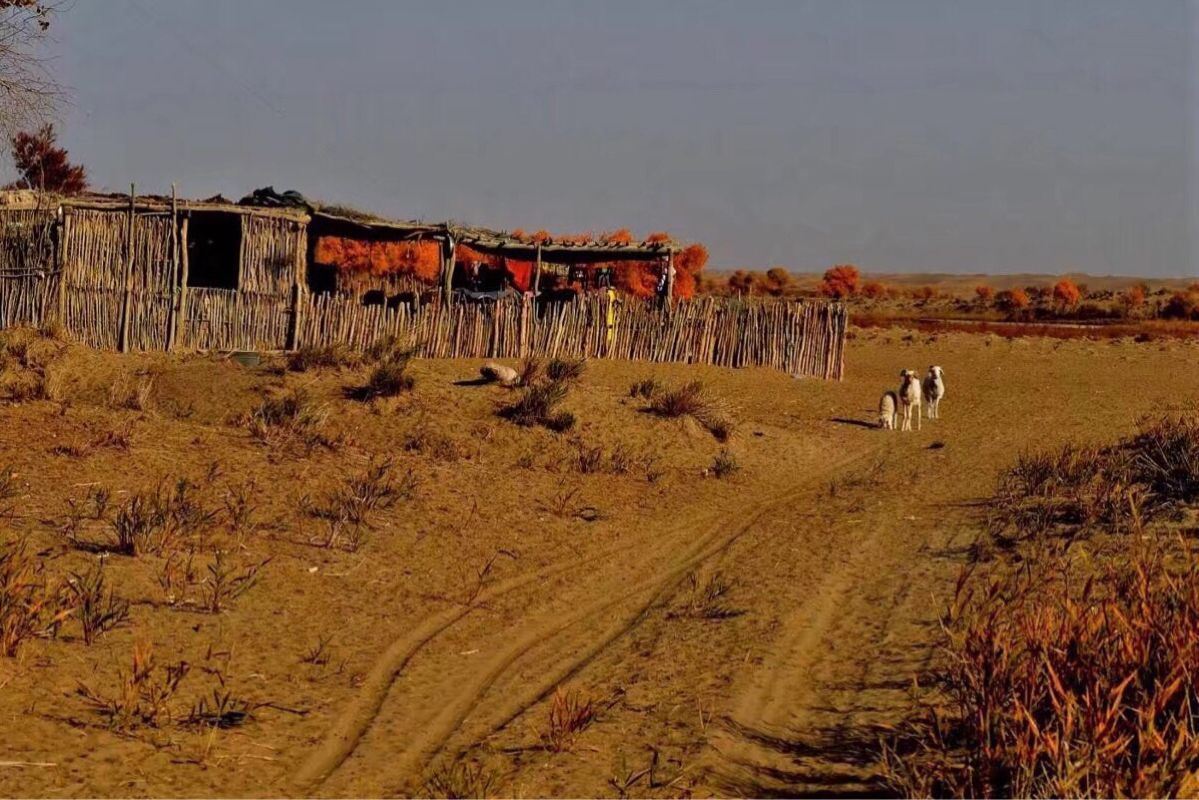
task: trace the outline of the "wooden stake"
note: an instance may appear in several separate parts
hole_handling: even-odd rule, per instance
[[[176,183],[172,183],[171,218],[172,237],[171,242],[171,266],[169,290],[171,299],[168,309],[167,351],[174,350],[177,333],[177,327],[179,299],[178,277],[179,273],[179,225]]]
[[[455,244],[453,238],[447,235],[443,248],[443,256],[442,273],[445,306],[449,307],[452,303],[452,280],[455,264]]]
[[[301,267],[306,261],[306,253],[301,253],[302,236],[297,229],[296,256],[293,260],[293,281],[291,295],[291,314],[286,349],[291,350],[297,349],[299,330],[299,323],[301,288],[302,284]]]
[[[181,223],[179,237],[182,244],[180,263],[179,298],[179,310],[176,319],[177,332],[175,338],[176,345],[180,347],[185,346],[186,333],[187,329],[188,299],[189,292],[188,288],[189,262],[187,243],[187,239],[189,223],[189,216],[184,216]]]
[[[132,285],[131,287],[134,252],[135,191],[135,186],[131,184],[127,226],[126,257],[123,300],[121,310],[118,348],[120,352],[128,352],[128,337],[129,309]]]
[[[675,277],[674,256],[673,249],[668,252],[666,282],[666,307],[670,308],[672,304]]]

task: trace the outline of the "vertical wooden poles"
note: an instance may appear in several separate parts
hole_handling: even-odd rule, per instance
[[[123,298],[121,309],[118,348],[120,352],[126,352],[128,348],[129,311],[132,287],[132,277],[134,254],[135,215],[135,186],[131,183],[127,225],[126,251]]]
[[[442,248],[442,270],[444,301],[447,307],[452,304],[452,281],[455,264],[455,243],[452,236],[447,235]]]
[[[179,285],[180,247],[178,206],[176,185],[172,182],[171,219],[171,267],[169,288],[171,297],[168,313],[167,348],[168,352],[175,349],[178,334],[179,316],[179,307],[181,290]]]

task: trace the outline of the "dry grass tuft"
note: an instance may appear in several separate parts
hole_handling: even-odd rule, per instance
[[[553,694],[545,723],[539,734],[539,739],[545,749],[554,752],[563,752],[572,749],[581,733],[595,721],[596,713],[593,700],[585,696],[578,689],[565,690],[560,687]]]
[[[289,354],[287,360],[287,369],[294,372],[304,372],[320,369],[328,369],[357,366],[362,360],[362,356],[340,342],[324,346],[306,345]]]
[[[130,606],[129,602],[115,596],[111,588],[106,585],[103,566],[99,565],[85,573],[73,573],[65,585],[69,598],[67,607],[73,609],[80,622],[84,643],[90,645],[103,633],[128,624]]]
[[[492,789],[494,782],[494,776],[479,765],[460,760],[443,766],[432,773],[425,783],[425,793],[431,798],[446,798],[450,800],[466,800],[472,798],[483,798],[492,796]]]
[[[1023,457],[1001,479],[991,521],[1019,556],[964,570],[942,622],[945,637],[940,662],[921,697],[923,711],[904,725],[886,752],[885,773],[892,788],[910,796],[1174,796],[1195,792],[1194,774],[1199,763],[1199,685],[1191,678],[1199,657],[1199,556],[1187,540],[1146,524],[1196,500],[1196,459],[1199,431],[1194,416],[1173,414],[1144,424],[1139,434],[1106,447],[1069,447],[1048,455]],[[1091,538],[1085,553],[1070,541]]]
[[[564,382],[549,381],[535,384],[524,389],[515,402],[501,409],[500,415],[519,425],[528,427],[540,425],[556,432],[564,432],[572,428],[576,421],[574,415],[569,412],[558,410],[558,406],[566,399],[568,388]]]
[[[0,548],[0,656],[15,657],[24,642],[44,632],[48,626],[47,617],[52,616],[55,610],[54,595],[48,591],[42,562],[30,555],[24,542],[20,541]]]
[[[715,457],[712,465],[710,468],[710,474],[717,478],[722,478],[729,477],[736,473],[740,470],[740,465],[733,453],[727,449],[721,449]]]
[[[725,442],[734,434],[735,426],[721,403],[712,397],[702,382],[692,381],[681,386],[672,388],[663,388],[650,396],[650,410],[657,415],[668,418],[677,418],[689,415],[706,428],[718,441]]]
[[[548,364],[545,369],[546,378],[551,382],[558,383],[571,383],[580,380],[586,368],[586,361],[582,359],[554,358]]]
[[[80,683],[75,691],[91,709],[106,719],[110,727],[124,729],[142,726],[159,727],[173,718],[171,703],[190,669],[187,662],[159,665],[154,658],[152,647],[148,642],[138,642],[133,648],[130,671],[121,674],[118,688],[115,694],[109,695],[95,690],[86,684]]]

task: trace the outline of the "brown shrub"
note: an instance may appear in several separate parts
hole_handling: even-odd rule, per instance
[[[580,734],[594,722],[596,714],[593,700],[583,695],[576,689],[567,691],[559,687],[552,696],[545,724],[539,735],[543,747],[553,752],[562,752],[572,749]]]

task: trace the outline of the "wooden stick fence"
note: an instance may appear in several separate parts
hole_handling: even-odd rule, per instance
[[[358,350],[391,335],[412,343],[420,356],[442,358],[580,357],[774,368],[796,375],[836,379],[843,377],[847,315],[842,305],[803,301],[750,301],[733,298],[706,298],[675,302],[667,309],[649,301],[625,300],[612,307],[614,324],[609,327],[609,298],[595,294],[570,301],[534,304],[530,298],[517,297],[486,304],[436,302],[364,305],[359,298],[334,293],[310,294],[301,276],[306,265],[306,228],[292,220],[244,218],[239,270],[243,279],[240,290],[189,286],[185,218],[172,211],[139,210],[132,201],[126,214],[74,208],[59,223],[55,212],[38,210],[0,214],[0,327],[42,324],[56,318],[70,336],[97,348],[139,350],[195,349],[236,350],[278,350],[343,343]],[[51,230],[60,223],[57,247]]]

